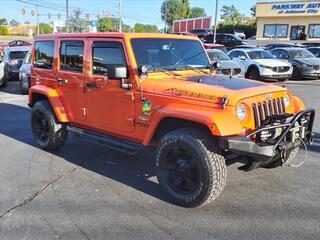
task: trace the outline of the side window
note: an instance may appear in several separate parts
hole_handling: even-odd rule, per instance
[[[109,67],[120,66],[125,66],[126,64],[122,46],[122,44],[117,42],[96,42],[93,44],[92,51],[93,60],[92,67],[92,74],[99,75],[107,75]]]
[[[273,51],[272,49],[271,54],[277,58],[280,58],[280,50],[278,49],[274,50]]]
[[[245,53],[239,51],[238,58],[241,59],[247,59],[247,57]]]
[[[54,41],[39,41],[35,43],[35,54],[34,67],[38,68],[47,69],[52,69],[53,67],[54,46]]]
[[[232,58],[238,58],[239,54],[239,51],[234,51],[232,52],[228,55]]]
[[[61,42],[60,53],[60,69],[63,70],[71,71],[76,72],[82,72],[83,66],[83,57],[84,43],[81,41],[63,41]]]
[[[288,59],[289,57],[288,53],[284,50],[281,50],[280,54],[280,58],[283,59]]]

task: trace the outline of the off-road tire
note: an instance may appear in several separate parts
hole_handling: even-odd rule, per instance
[[[37,143],[41,149],[46,150],[55,150],[61,148],[65,143],[67,139],[68,133],[65,124],[59,123],[51,106],[48,100],[42,100],[37,102],[33,106],[31,116],[31,125],[34,138]],[[39,115],[43,118],[46,123],[47,129],[47,136],[45,139],[41,139],[37,130],[37,121]]]
[[[195,129],[178,129],[164,135],[159,142],[156,152],[156,166],[157,178],[160,184],[166,193],[172,200],[176,204],[186,207],[195,207],[208,204],[217,198],[224,188],[226,181],[226,167],[225,158],[220,153],[217,146],[217,142],[210,135]],[[190,194],[182,194],[172,189],[166,177],[166,173],[162,166],[171,149],[178,146],[188,148],[194,153],[197,158],[196,161],[198,172],[200,172],[199,181],[196,185],[196,189]]]
[[[1,85],[0,84],[0,88],[3,88],[7,87],[7,80],[5,76],[3,77],[3,81]]]

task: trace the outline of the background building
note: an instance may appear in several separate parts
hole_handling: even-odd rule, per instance
[[[320,0],[310,0],[308,1],[295,1],[273,2],[260,2],[256,4],[257,30],[257,40],[271,40],[269,39],[285,40],[320,41]]]

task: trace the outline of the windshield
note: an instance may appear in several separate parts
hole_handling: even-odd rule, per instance
[[[26,54],[27,54],[28,51],[13,51],[9,53],[9,59],[24,59]]]
[[[146,65],[149,71],[164,70],[178,70],[190,67],[197,68],[206,68],[210,67],[210,63],[201,43],[197,40],[175,39],[156,39],[132,39],[132,45],[136,60],[138,66]]]
[[[247,52],[251,60],[252,59],[274,59],[275,57],[270,53],[266,51],[249,51]]]
[[[291,49],[288,51],[290,58],[315,58],[315,57],[312,53],[307,50],[303,49]]]
[[[212,51],[209,51],[207,52],[211,61],[224,60],[231,60],[225,53],[220,50],[216,50]]]

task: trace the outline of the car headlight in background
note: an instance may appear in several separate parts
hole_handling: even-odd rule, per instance
[[[244,103],[240,103],[236,108],[236,114],[240,121],[243,121],[246,117],[246,113],[247,115],[246,111],[247,111],[246,107]]]
[[[272,67],[264,65],[259,65],[261,68],[272,69]]]
[[[285,108],[288,108],[290,106],[291,100],[289,95],[287,93],[284,98],[284,102]]]
[[[311,69],[314,67],[312,65],[304,64],[300,65],[305,69]]]

